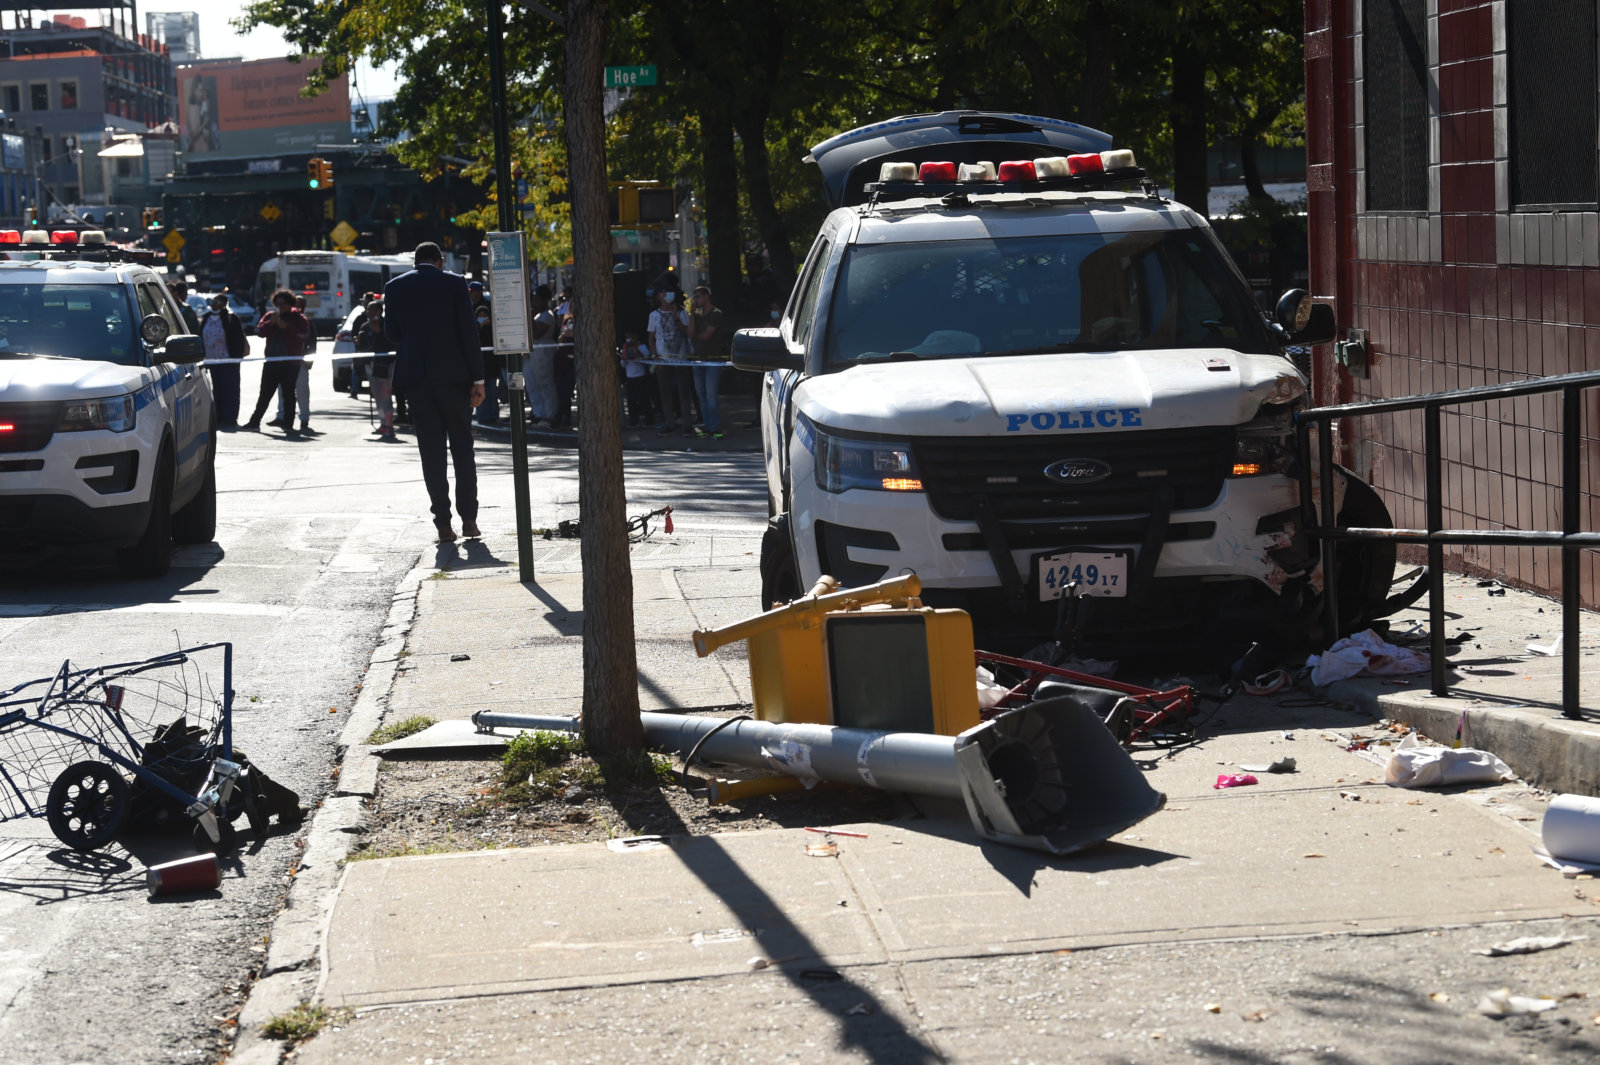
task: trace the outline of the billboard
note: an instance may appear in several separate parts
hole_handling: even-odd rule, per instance
[[[234,157],[267,156],[312,152],[318,144],[350,143],[351,135],[348,74],[331,81],[326,91],[312,98],[301,95],[310,72],[318,67],[320,60],[271,59],[246,62],[228,61],[183,65],[177,71],[182,150],[191,156]]]

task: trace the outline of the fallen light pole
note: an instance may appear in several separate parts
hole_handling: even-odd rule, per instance
[[[1037,702],[1014,709],[954,736],[642,712],[645,743],[702,760],[772,770],[805,780],[864,785],[879,789],[963,800],[976,832],[985,839],[1055,854],[1067,854],[1102,842],[1161,809],[1166,796],[1150,787],[1126,751],[1093,712],[1068,697]],[[579,719],[571,717],[479,712],[471,717],[480,732],[498,728],[579,732]]]

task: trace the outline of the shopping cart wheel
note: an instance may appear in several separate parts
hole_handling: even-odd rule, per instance
[[[46,809],[48,823],[55,836],[69,847],[82,851],[95,850],[109,842],[120,828],[129,807],[129,790],[125,778],[111,765],[96,761],[83,761],[72,765],[57,776],[48,794]]]
[[[192,831],[193,842],[198,851],[220,854],[233,851],[237,843],[237,831],[232,823],[218,818],[219,839],[213,842],[203,826],[197,822]]]

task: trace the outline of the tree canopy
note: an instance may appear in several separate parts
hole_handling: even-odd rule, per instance
[[[738,284],[741,254],[764,250],[780,286],[788,286],[826,208],[815,169],[801,162],[811,145],[843,130],[897,114],[971,108],[1063,117],[1109,131],[1184,202],[1205,210],[1207,148],[1225,138],[1239,142],[1250,193],[1264,195],[1252,171],[1254,145],[1295,143],[1303,117],[1302,7],[1298,0],[846,0],[830,6],[792,0],[613,0],[606,62],[657,65],[659,85],[624,93],[606,123],[610,178],[654,178],[694,192],[705,221],[713,289]],[[427,174],[455,166],[486,190],[480,225],[494,221],[487,59],[482,4],[449,0],[249,0],[238,24],[279,26],[300,54],[323,58],[321,76],[337,76],[360,59],[397,64],[404,83],[379,132],[407,136],[393,148],[400,160]],[[564,33],[558,12],[531,0],[507,0],[506,49],[515,164],[530,191],[530,255],[559,263],[570,253],[562,102]]]

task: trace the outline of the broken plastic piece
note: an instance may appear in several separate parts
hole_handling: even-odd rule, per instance
[[[1529,653],[1540,656],[1554,657],[1562,655],[1563,634],[1557,634],[1552,642],[1547,644],[1528,643],[1525,648]]]
[[[1240,764],[1239,768],[1248,773],[1290,773],[1296,771],[1296,760],[1289,756],[1284,756],[1270,763],[1260,764]]]

